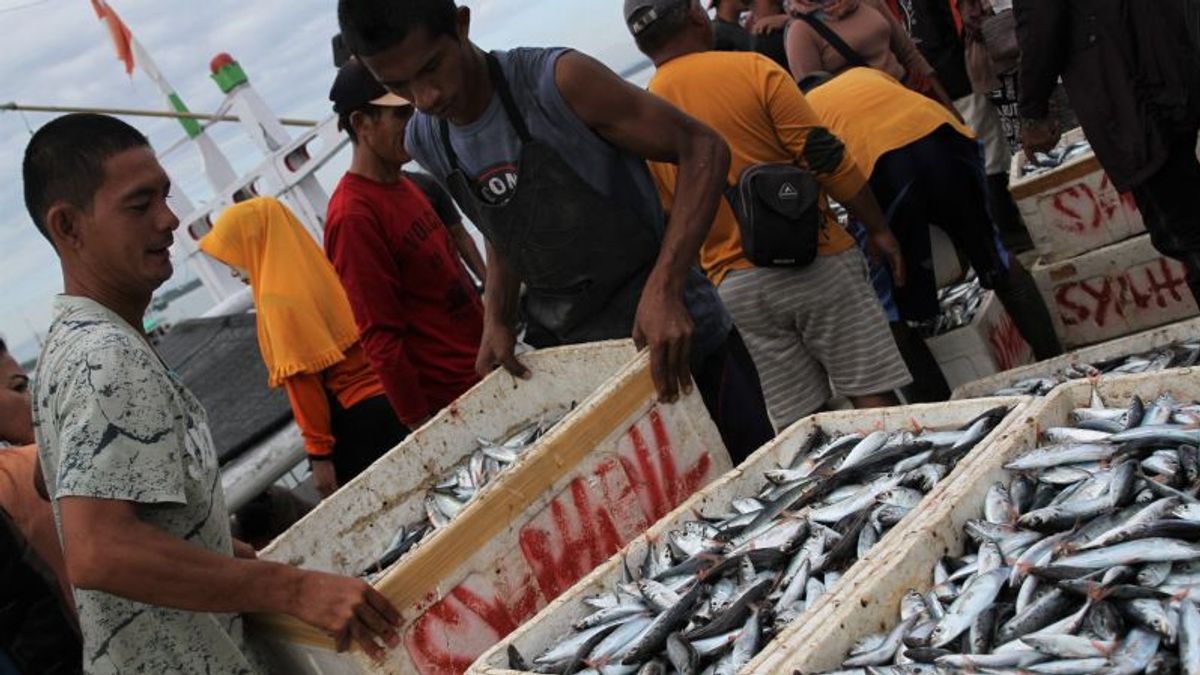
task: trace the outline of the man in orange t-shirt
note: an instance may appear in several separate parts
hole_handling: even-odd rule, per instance
[[[1028,271],[1003,248],[988,209],[983,157],[973,132],[941,107],[910,91],[884,73],[869,68],[854,68],[826,81],[827,74],[800,83],[810,89],[806,96],[822,122],[842,138],[869,178],[871,188],[889,214],[889,226],[905,248],[907,288],[896,294],[900,318],[909,321],[928,320],[939,313],[928,226],[938,224],[970,263],[984,288],[992,288],[1039,361],[1062,353],[1048,310]]]
[[[825,207],[816,260],[806,267],[755,267],[744,255],[740,232],[731,208],[723,200],[701,251],[701,265],[716,286],[757,364],[772,421],[781,428],[823,407],[834,393],[848,397],[858,408],[896,404],[892,391],[911,381],[876,297],[866,279],[864,262],[852,239]],[[786,71],[760,54],[714,51],[709,18],[696,0],[625,0],[625,16],[640,49],[652,59],[658,69],[648,88],[721,134],[731,148],[729,182],[734,185],[745,168],[765,163],[796,163],[812,172],[822,188],[871,226],[871,244],[898,264],[899,247],[866,183],[866,178],[837,138],[824,128]],[[665,209],[672,209],[678,171],[674,164],[650,163]]]

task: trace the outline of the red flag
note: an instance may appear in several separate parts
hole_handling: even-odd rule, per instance
[[[112,8],[108,6],[106,0],[91,0],[91,4],[99,19],[106,24],[115,47],[117,58],[123,62],[126,73],[131,75],[134,68],[134,61],[131,32]]]

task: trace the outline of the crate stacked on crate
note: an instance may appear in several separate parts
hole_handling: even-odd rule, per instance
[[[1041,257],[1030,270],[1053,317],[1055,329],[1066,348],[1101,342],[1196,315],[1198,309],[1187,287],[1182,264],[1162,256],[1153,247],[1131,194],[1118,194],[1089,147],[1080,129],[1066,133],[1059,148],[1049,156],[1037,154],[1032,162],[1021,152],[1012,157],[1010,190]]]
[[[1184,601],[1198,598],[1192,579],[1176,580],[1198,563],[1200,526],[1193,523],[1195,474],[1200,471],[1193,442],[1200,435],[1190,423],[1200,399],[1200,369],[1068,383],[1029,406],[1027,417],[947,485],[942,497],[893,537],[895,543],[790,634],[744,672],[817,674],[864,667],[888,670],[893,663],[908,663],[906,672],[1158,672],[1147,663],[1163,658],[1169,666],[1187,636],[1197,645],[1196,624],[1181,634],[1176,619]],[[1035,592],[1022,594],[1025,584]]]
[[[338,655],[329,637],[284,616],[256,616],[251,624],[252,638],[276,672],[318,675],[417,673],[424,675],[460,673],[482,653],[689,496],[730,469],[729,456],[697,392],[672,405],[657,404],[646,355],[637,355],[630,340],[543,350],[522,356],[533,376],[526,381],[497,370],[328,499],[259,554],[264,558],[331,572],[364,576],[401,612],[401,645],[389,651],[385,663],[373,663],[360,652]]]
[[[1009,397],[870,410],[821,413],[799,421],[729,474],[698,492],[474,663],[468,672],[478,675],[513,675],[531,672],[657,672],[646,662],[672,663],[679,672],[700,672],[707,667],[731,673],[771,646],[775,632],[785,634],[816,611],[875,557],[898,543],[895,539],[928,503],[940,503],[946,485],[1009,432],[1024,413],[1029,398]]]

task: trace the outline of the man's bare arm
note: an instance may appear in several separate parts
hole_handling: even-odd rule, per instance
[[[489,242],[485,242],[488,259],[487,274],[484,290],[484,313],[483,332],[475,369],[482,376],[501,366],[514,375],[527,378],[530,372],[514,355],[520,281],[503,256]]]
[[[400,616],[390,602],[362,580],[300,569],[268,561],[219,555],[176,537],[138,518],[132,502],[82,497],[62,497],[60,503],[65,558],[71,583],[78,588],[102,591],[147,604],[198,612],[268,612],[289,614],[334,636],[340,649],[346,649],[352,639],[377,659],[383,655],[374,638],[378,637],[391,647],[399,644],[395,630]]]
[[[726,186],[730,157],[728,146],[717,133],[660,98],[629,84],[596,60],[577,52],[570,52],[559,58],[555,79],[566,101],[585,124],[614,145],[644,159],[677,164],[679,168],[674,200],[658,259],[645,287],[634,328],[634,340],[650,347],[653,377],[660,397],[667,402],[675,401],[681,388],[686,392],[690,389],[689,359],[693,326],[683,303],[683,291],[689,268],[696,263],[701,245],[709,232],[717,206]]]
[[[897,287],[903,287],[906,283],[906,272],[900,245],[887,225],[886,218],[878,202],[869,186],[865,185],[858,193],[844,204],[848,211],[868,229],[868,250],[871,256],[880,259],[888,264],[894,282]]]
[[[485,262],[476,244],[464,224],[460,222],[446,225],[458,251],[469,269],[481,283],[486,283],[486,267]]]

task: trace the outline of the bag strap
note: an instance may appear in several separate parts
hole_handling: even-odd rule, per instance
[[[847,67],[868,67],[866,60],[824,22],[817,16],[817,12],[799,13],[799,18],[804,21],[828,42],[847,62]]]

